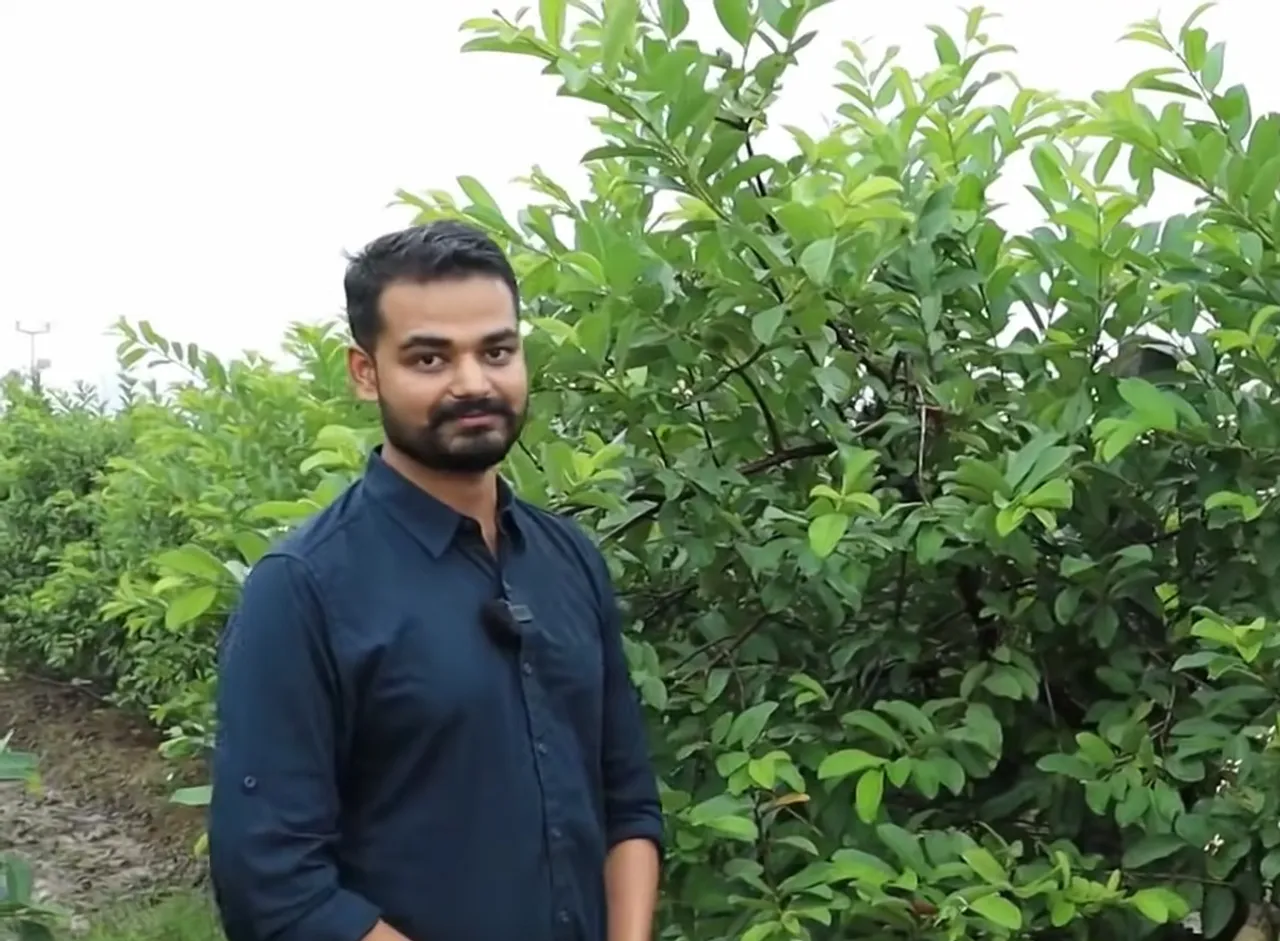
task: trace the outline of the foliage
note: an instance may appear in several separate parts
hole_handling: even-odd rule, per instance
[[[49,925],[63,913],[56,907],[35,901],[33,897],[33,876],[31,867],[27,860],[10,853],[0,854],[0,938],[11,937],[16,941],[48,941],[53,938]],[[19,782],[31,787],[37,786],[38,778],[34,756],[11,749],[12,731],[0,737],[0,787]],[[0,843],[5,836],[0,828]]]
[[[934,29],[937,68],[918,76],[851,43],[839,68],[844,104],[824,134],[787,127],[786,143],[766,152],[760,134],[821,0],[716,0],[730,50],[709,50],[687,38],[684,1],[543,2],[530,23],[496,17],[469,22],[469,49],[527,56],[595,109],[602,143],[585,156],[591,190],[579,199],[535,168],[527,182],[537,201],[511,216],[472,177],[459,180],[460,193],[400,194],[423,218],[464,214],[509,249],[525,286],[535,387],[527,433],[506,470],[525,497],[576,517],[604,546],[629,615],[628,656],[648,712],[672,843],[660,922],[671,941],[806,938],[1170,937],[1196,912],[1209,939],[1229,934],[1280,873],[1277,576],[1277,352],[1280,116],[1253,117],[1246,89],[1222,86],[1224,53],[1192,18],[1171,38],[1156,21],[1135,25],[1128,38],[1163,49],[1170,64],[1081,103],[1024,88],[987,64],[1002,51],[976,9],[955,35]],[[191,363],[199,380],[129,405],[115,418],[130,434],[88,502],[100,541],[63,550],[29,621],[0,625],[0,641],[34,648],[39,616],[80,593],[103,601],[81,631],[125,702],[148,704],[174,731],[175,748],[207,745],[211,645],[243,573],[277,529],[325,505],[358,470],[377,426],[344,398],[337,336],[294,330],[301,366],[285,370],[255,358],[228,365],[145,334],[124,337],[125,366],[152,351]],[[1001,228],[992,188],[1025,159],[1044,221],[1027,234]],[[1172,177],[1202,194],[1193,212],[1140,223],[1156,185]],[[55,442],[62,415],[41,425]]]

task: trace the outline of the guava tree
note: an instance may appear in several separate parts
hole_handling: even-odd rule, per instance
[[[561,80],[561,92],[594,103],[602,142],[587,155],[592,193],[576,200],[539,172],[529,178],[538,202],[508,215],[475,180],[460,180],[463,197],[405,195],[425,217],[459,212],[487,228],[515,254],[530,300],[538,388],[529,435],[510,467],[523,492],[577,516],[605,545],[630,609],[634,674],[652,714],[673,838],[664,928],[670,938],[949,937],[1068,932],[1093,939],[1150,933],[1197,911],[1210,938],[1235,927],[1280,872],[1274,745],[1277,582],[1275,369],[1280,121],[1251,116],[1246,89],[1221,87],[1224,54],[1192,17],[1171,39],[1155,21],[1136,25],[1130,38],[1165,48],[1170,64],[1084,103],[1061,102],[993,71],[986,15],[972,10],[957,36],[935,28],[936,69],[918,77],[851,44],[838,72],[845,101],[827,134],[791,130],[791,145],[768,152],[758,140],[817,3],[719,0],[726,49],[707,49],[685,37],[685,3],[540,4],[537,17],[470,21],[470,49],[529,56]],[[992,217],[991,190],[1013,158],[1031,160],[1044,222],[1028,233],[1006,232]],[[1165,176],[1192,183],[1204,196],[1194,212],[1147,225],[1133,219]]]

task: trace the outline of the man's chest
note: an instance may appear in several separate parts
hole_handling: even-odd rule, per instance
[[[571,569],[559,571],[527,557],[504,561],[501,569],[455,555],[426,564],[402,564],[363,585],[356,630],[344,632],[347,685],[354,694],[352,717],[356,739],[393,744],[411,738],[462,735],[490,738],[510,734],[534,722],[598,729],[604,689],[599,605],[589,580]],[[503,625],[494,624],[496,603],[506,600],[520,617]]]

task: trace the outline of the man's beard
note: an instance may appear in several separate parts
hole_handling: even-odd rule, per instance
[[[442,406],[433,413],[425,426],[415,426],[400,420],[380,398],[378,403],[386,441],[424,467],[434,471],[452,474],[476,474],[489,470],[502,462],[518,438],[523,427],[524,413],[517,414],[507,403],[497,399],[459,401]],[[481,415],[493,416],[496,420],[493,427],[469,429],[464,427],[450,428],[449,423],[453,419]]]

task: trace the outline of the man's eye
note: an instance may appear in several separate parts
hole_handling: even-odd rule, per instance
[[[510,359],[514,351],[509,348],[496,348],[488,351],[487,356],[491,361],[501,363]]]

